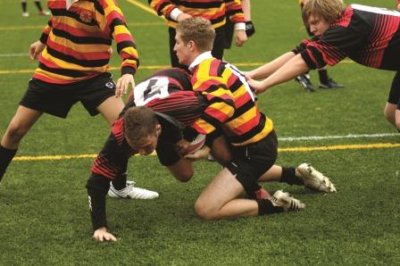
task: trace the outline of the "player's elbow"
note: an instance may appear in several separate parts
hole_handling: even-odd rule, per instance
[[[181,182],[185,182],[183,183],[190,181],[193,176],[193,173],[179,173],[181,174],[177,174],[176,173],[175,178]]]

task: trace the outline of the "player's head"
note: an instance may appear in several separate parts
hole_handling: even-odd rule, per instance
[[[344,5],[342,0],[307,0],[304,5],[303,10],[302,8],[303,18],[304,22],[310,27],[310,31],[317,36],[322,34],[328,29],[330,24],[337,20],[341,15],[343,11]]]
[[[209,20],[199,17],[194,17],[183,20],[179,22],[176,28],[176,34],[175,39],[176,43],[174,49],[181,64],[190,65],[190,64],[198,54],[208,51],[212,50],[215,37],[215,31],[212,26]]]
[[[155,112],[151,109],[147,107],[132,107],[127,110],[124,115],[124,135],[129,145],[141,155],[148,155],[156,149],[158,141],[158,138],[161,132],[161,127],[157,120]]]

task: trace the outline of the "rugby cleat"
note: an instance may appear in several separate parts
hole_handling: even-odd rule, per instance
[[[318,171],[308,163],[302,163],[296,168],[296,172],[299,174],[299,178],[303,180],[305,186],[313,190],[321,192],[326,192],[328,193],[333,192],[337,192],[335,185],[330,181],[330,179],[320,172]]]
[[[135,187],[133,181],[127,181],[126,183],[126,187],[120,190],[115,189],[111,181],[110,186],[110,188],[108,192],[108,195],[113,198],[137,199],[154,199],[159,197],[159,195],[157,192],[141,188]]]
[[[333,80],[334,79],[329,78],[326,83],[321,83],[319,86],[320,89],[330,89],[341,88],[345,87],[343,85],[338,83]]]
[[[274,206],[283,208],[284,211],[298,211],[305,208],[307,206],[299,200],[294,198],[295,197],[290,196],[290,194],[281,190],[277,190],[273,195],[271,201]]]
[[[315,91],[314,87],[311,82],[309,77],[306,73],[305,75],[300,75],[295,78],[295,81],[299,83],[303,88],[309,92],[313,92]]]

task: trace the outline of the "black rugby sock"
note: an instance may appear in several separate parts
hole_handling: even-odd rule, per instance
[[[0,182],[8,166],[14,157],[17,151],[17,149],[13,150],[14,149],[7,149],[0,145]]]

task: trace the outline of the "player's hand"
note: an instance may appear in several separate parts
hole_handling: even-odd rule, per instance
[[[184,139],[179,140],[175,145],[175,148],[178,154],[182,156],[186,155],[188,152],[189,146],[190,144],[191,143]]]
[[[100,242],[108,241],[109,242],[113,242],[117,241],[117,238],[113,235],[111,233],[107,232],[107,228],[105,227],[101,227],[94,231],[93,235],[93,239]]]
[[[118,79],[116,87],[115,95],[116,97],[120,97],[128,92],[129,86],[130,85],[132,86],[132,90],[135,86],[135,82],[132,74],[124,74]]]
[[[177,18],[178,23],[179,22],[181,21],[192,17],[190,14],[185,13],[181,13]]]
[[[246,34],[245,30],[235,30],[235,42],[236,46],[241,47],[247,40],[248,39]]]
[[[39,41],[37,41],[31,44],[29,52],[30,56],[31,59],[34,60],[38,59],[38,57],[44,49],[46,45]]]
[[[257,94],[259,94],[265,91],[267,89],[263,87],[261,82],[259,81],[254,80],[252,79],[248,79],[247,81],[250,86],[255,92]]]
[[[184,156],[187,159],[196,160],[203,159],[207,158],[210,153],[210,148],[206,146],[203,147],[203,148],[193,153],[188,154]]]

